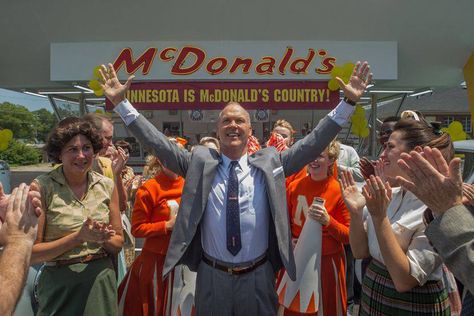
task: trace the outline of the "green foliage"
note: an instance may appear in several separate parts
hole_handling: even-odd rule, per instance
[[[34,115],[24,106],[12,104],[8,102],[3,102],[5,103],[0,104],[0,127],[3,129],[8,129],[12,130],[14,137],[17,138],[32,140],[34,139],[34,125],[36,122]]]
[[[31,112],[25,107],[21,105],[16,105],[8,102],[0,103],[0,129],[10,129],[13,133],[15,139],[24,139],[28,141],[34,141],[45,142],[49,131],[53,128],[56,123],[56,119],[54,115],[45,109],[41,109],[33,112]]]
[[[9,144],[8,148],[4,151],[0,153],[0,160],[5,160],[11,165],[26,165],[39,163],[41,160],[41,156],[40,151],[34,148],[30,147],[23,143],[19,142],[13,139]]]
[[[35,116],[37,120],[36,133],[36,139],[40,142],[46,142],[47,137],[49,133],[53,128],[56,124],[56,118],[54,114],[45,109],[39,109],[41,110],[34,111],[32,112],[34,116]]]

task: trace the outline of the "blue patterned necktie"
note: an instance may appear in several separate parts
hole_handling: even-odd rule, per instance
[[[239,188],[238,179],[236,171],[237,161],[231,161],[228,182],[227,192],[226,215],[226,230],[227,248],[231,254],[235,256],[241,249],[240,217],[239,202]]]

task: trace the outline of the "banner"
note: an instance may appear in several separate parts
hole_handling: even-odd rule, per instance
[[[136,109],[143,110],[188,109],[220,109],[230,102],[237,102],[247,109],[332,109],[340,102],[339,91],[329,91],[327,81],[259,81],[257,82],[150,82],[132,83],[131,87],[126,96]],[[107,110],[112,110],[112,105],[107,99],[106,106]]]
[[[129,42],[113,42],[51,43],[51,81],[89,81],[94,68],[101,64],[112,63],[120,79],[125,79],[132,74],[139,80],[160,81],[222,80],[251,80],[255,81],[278,80],[327,80],[335,65],[342,65],[346,63],[367,60],[373,70],[375,80],[396,80],[398,76],[398,54],[397,41],[265,41],[165,41]]]

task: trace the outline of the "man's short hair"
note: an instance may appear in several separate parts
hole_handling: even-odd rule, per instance
[[[103,122],[106,121],[110,123],[110,124],[114,124],[110,117],[104,114],[100,113],[89,113],[83,116],[84,120],[89,122],[99,133],[102,133],[103,129]]]

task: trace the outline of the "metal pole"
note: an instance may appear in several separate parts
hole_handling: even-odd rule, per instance
[[[62,119],[61,114],[60,116],[59,110],[52,96],[50,95],[48,95],[48,99],[54,111],[54,113],[56,117],[58,122]]]
[[[86,108],[84,92],[79,95],[79,112],[81,117],[85,115],[87,113]]]
[[[397,109],[397,110],[394,115],[397,116],[398,116],[404,102],[405,101],[408,94],[404,94],[401,100]]]
[[[376,131],[377,133],[377,95],[372,93],[371,98],[371,126],[372,124],[370,131],[370,155],[372,158],[376,158],[377,152],[376,153],[377,145],[377,136]]]

